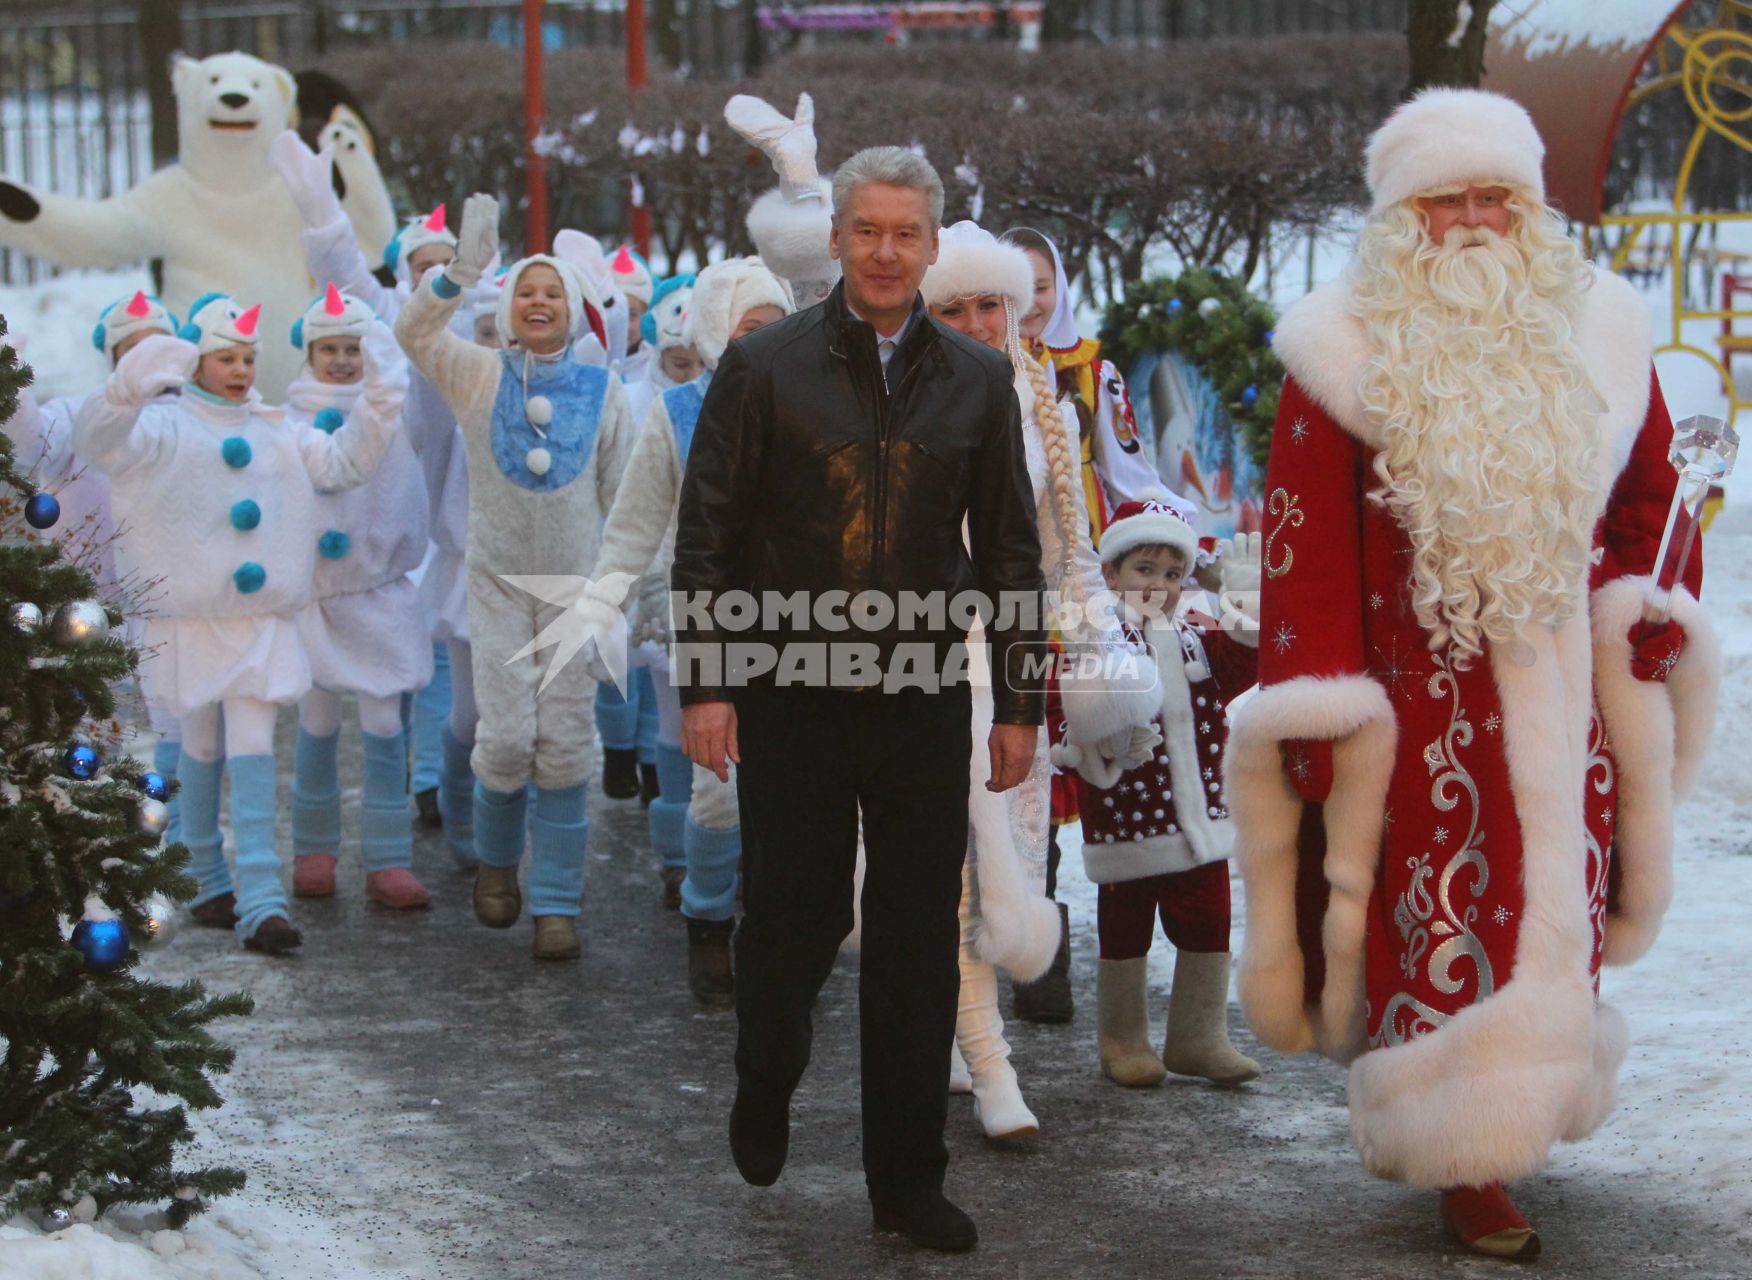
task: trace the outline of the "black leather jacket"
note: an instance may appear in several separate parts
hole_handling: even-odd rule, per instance
[[[1043,594],[1041,554],[1010,363],[1004,356],[930,319],[919,304],[889,368],[892,392],[887,389],[874,330],[847,309],[841,285],[821,304],[731,343],[711,381],[689,452],[681,491],[671,584],[679,659],[734,642],[876,642],[886,666],[899,643],[929,642],[939,661],[966,637],[953,616],[906,628],[824,630],[806,617],[771,630],[726,631],[715,617],[685,608],[687,593],[809,593],[812,601],[825,592],[944,593],[976,590],[995,602],[1007,593]],[[1037,615],[990,622],[995,722],[1039,725],[1045,716],[1040,682],[1023,675],[1023,656],[1043,646]],[[727,700],[732,681],[684,683],[679,691],[683,704]]]

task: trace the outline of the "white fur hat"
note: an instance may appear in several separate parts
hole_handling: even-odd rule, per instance
[[[365,302],[349,294],[343,294],[331,280],[323,293],[294,324],[291,333],[292,346],[302,349],[320,339],[345,336],[364,337],[377,317]]]
[[[1413,197],[1479,183],[1500,183],[1526,190],[1544,202],[1542,164],[1545,147],[1530,116],[1521,105],[1502,95],[1474,89],[1437,88],[1426,90],[1394,111],[1372,137],[1367,147],[1367,176],[1374,214]]]
[[[833,207],[831,179],[821,178],[817,185],[819,199],[792,202],[776,186],[754,201],[746,218],[746,227],[763,262],[773,273],[790,283],[801,295],[803,286],[836,282],[842,270],[829,251]]]
[[[113,361],[116,347],[128,338],[139,332],[159,332],[174,336],[178,330],[177,318],[156,298],[145,294],[143,290],[124,300],[119,299],[111,303],[101,312],[93,333],[93,345],[107,357]]]
[[[702,270],[696,279],[683,328],[683,341],[695,348],[708,368],[715,369],[736,329],[747,312],[759,306],[773,305],[790,315],[796,309],[789,287],[756,256],[718,262]]]
[[[196,345],[203,356],[236,345],[259,346],[260,303],[243,310],[230,296],[220,293],[210,293],[196,300],[177,336]]]
[[[518,281],[525,271],[534,265],[546,265],[556,271],[562,283],[568,311],[567,331],[570,338],[576,339],[588,324],[600,341],[604,340],[599,300],[594,288],[582,273],[568,263],[546,254],[534,254],[515,262],[505,273],[501,283],[497,311],[497,326],[502,341],[508,345],[513,341],[512,309]]]
[[[1164,490],[1152,487],[1143,491],[1138,499],[1120,504],[1102,534],[1099,549],[1103,565],[1115,563],[1131,551],[1141,546],[1169,546],[1183,553],[1188,571],[1197,563],[1198,536],[1186,514],[1172,504]]]
[[[1012,299],[1020,316],[1030,308],[1034,290],[1033,267],[1024,250],[1004,242],[972,221],[963,220],[940,231],[938,259],[927,271],[920,289],[927,306],[936,306],[958,298],[996,294]]]

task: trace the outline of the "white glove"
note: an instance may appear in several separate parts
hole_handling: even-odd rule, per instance
[[[1259,614],[1259,594],[1262,582],[1261,536],[1258,532],[1246,533],[1237,532],[1224,549],[1219,565],[1221,576],[1221,621],[1226,630],[1234,631],[1234,621],[1237,614],[1244,629],[1257,631]]]
[[[599,683],[613,683],[613,674],[602,650],[602,640],[617,635],[621,637],[623,671],[621,679],[626,680],[625,661],[625,639],[628,629],[626,619],[619,605],[632,583],[631,575],[609,575],[601,583],[593,582],[571,607],[582,623],[584,639],[578,655],[590,677]]]
[[[108,396],[117,404],[137,409],[165,391],[184,386],[195,373],[200,357],[198,348],[193,343],[165,334],[156,334],[142,340],[122,358],[108,381]]]
[[[786,200],[818,199],[817,139],[815,135],[813,103],[809,93],[801,93],[794,118],[788,118],[762,99],[742,94],[734,95],[724,107],[725,120],[734,130],[768,157],[780,179]]]
[[[1162,733],[1154,724],[1146,726],[1132,726],[1096,743],[1094,747],[1095,753],[1114,762],[1122,773],[1145,764],[1154,756],[1163,739]]]
[[[326,145],[320,153],[312,152],[295,130],[287,129],[270,143],[270,158],[289,192],[305,226],[314,229],[329,226],[342,217],[342,210],[333,186],[333,149]]]
[[[475,287],[497,254],[499,235],[499,204],[493,196],[476,192],[467,198],[464,204],[458,243],[453,260],[444,270],[449,279],[465,291]]]
[[[1080,746],[1062,742],[1049,750],[1049,760],[1063,770],[1073,770],[1097,790],[1108,790],[1116,784],[1123,770],[1116,762],[1100,755],[1093,746]]]

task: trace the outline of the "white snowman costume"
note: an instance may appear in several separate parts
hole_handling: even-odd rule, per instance
[[[543,254],[528,257],[510,267],[501,290],[498,330],[510,342],[516,293],[523,275],[537,264],[554,270],[563,288],[568,340],[556,355],[544,358],[522,348],[490,350],[459,337],[446,325],[494,255],[497,239],[497,203],[477,194],[466,205],[456,261],[421,283],[397,322],[397,335],[416,366],[452,405],[465,440],[470,484],[468,552],[469,608],[478,725],[474,750],[476,852],[484,868],[515,867],[522,855],[527,784],[536,786],[529,910],[539,923],[543,916],[576,916],[580,909],[587,831],[583,795],[590,764],[594,683],[583,662],[549,663],[540,633],[565,616],[582,570],[596,560],[603,521],[633,438],[623,387],[607,370],[577,362],[569,342],[587,320],[584,280],[571,266]],[[505,579],[508,575],[543,593],[540,597]]]
[[[622,613],[633,601],[618,598],[618,588],[599,589],[593,584],[618,583],[624,574],[638,576],[651,587],[638,599],[639,649],[647,655],[659,703],[657,758],[661,793],[648,810],[654,851],[667,862],[680,852],[687,868],[681,888],[681,912],[690,919],[721,921],[732,918],[741,848],[734,764],[727,783],[680,752],[680,698],[671,680],[668,590],[683,469],[710,378],[733,333],[750,310],[770,305],[789,315],[795,309],[789,288],[754,257],[718,262],[698,274],[687,309],[683,340],[697,349],[709,371],[696,380],[664,391],[652,401],[616,493],[585,599],[579,605],[587,624],[601,635],[623,625]],[[586,649],[598,679],[608,678],[599,656]]]

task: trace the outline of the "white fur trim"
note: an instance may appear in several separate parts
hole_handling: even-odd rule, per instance
[[[1182,553],[1188,572],[1197,565],[1198,535],[1185,520],[1166,512],[1147,511],[1112,521],[1103,533],[1099,550],[1102,564],[1114,564],[1134,549],[1143,546],[1169,546]]]
[[[683,328],[684,342],[692,345],[709,368],[715,369],[738,325],[747,312],[761,306],[775,306],[788,315],[796,309],[789,288],[759,257],[727,259],[701,270],[695,282]]]
[[[1536,630],[1529,638],[1536,660],[1523,666],[1498,647],[1490,655],[1503,712],[1503,738],[1521,836],[1523,900],[1512,979],[1420,1039],[1366,1053],[1353,1064],[1350,1085],[1353,1135],[1371,1173],[1420,1186],[1480,1185],[1528,1176],[1545,1165],[1553,1142],[1586,1136],[1611,1107],[1625,1044],[1620,1018],[1597,1004],[1589,968],[1593,936],[1587,903],[1586,840],[1573,789],[1586,773],[1593,688],[1588,618],[1575,617],[1554,631]]]
[[[1627,281],[1596,267],[1591,285],[1583,295],[1575,325],[1575,341],[1586,371],[1608,406],[1601,420],[1601,463],[1613,477],[1621,470],[1647,415],[1652,355],[1651,328],[1646,304]],[[1365,413],[1359,395],[1360,380],[1372,353],[1362,324],[1353,311],[1347,282],[1341,278],[1309,293],[1282,315],[1275,328],[1273,347],[1291,376],[1343,429],[1371,449],[1382,449],[1384,441],[1377,425]]]
[[[1394,111],[1370,139],[1367,150],[1367,176],[1374,214],[1416,196],[1441,189],[1483,183],[1502,183],[1524,188],[1544,202],[1542,167],[1545,147],[1527,110],[1506,96],[1474,89],[1435,88],[1426,90]]]
[[[818,184],[819,200],[791,202],[777,186],[759,197],[750,208],[745,224],[761,259],[777,275],[790,282],[836,280],[841,269],[829,250],[833,206],[831,181],[823,177]]]
[[[1014,301],[1020,314],[1028,310],[1033,296],[1033,267],[1022,249],[1004,242],[973,222],[964,220],[940,231],[937,261],[929,267],[920,289],[926,306],[938,306],[956,299],[997,294]]]
[[[1318,1049],[1342,1061],[1357,1055],[1363,1047],[1363,944],[1367,906],[1379,857],[1386,797],[1397,738],[1397,722],[1383,686],[1369,676],[1301,677],[1258,689],[1230,704],[1231,731],[1225,761],[1225,794],[1235,831],[1235,856],[1246,884],[1247,937],[1239,966],[1239,993],[1247,1020],[1264,1042],[1287,1053]],[[1327,970],[1320,1001],[1310,1008],[1304,999],[1305,971],[1297,934],[1296,891],[1299,828],[1304,804],[1283,772],[1279,743],[1301,738],[1333,742],[1333,786],[1324,807],[1327,848],[1325,871],[1332,891],[1323,928]]]
[[[1672,597],[1673,615],[1686,632],[1684,653],[1665,683],[1639,681],[1630,671],[1629,629],[1640,619],[1649,577],[1614,579],[1594,593],[1591,601],[1596,695],[1619,776],[1613,852],[1620,868],[1617,901],[1605,924],[1605,963],[1632,964],[1651,948],[1673,893],[1673,803],[1695,778],[1696,769],[1712,735],[1721,668],[1720,646],[1709,620],[1695,600],[1681,588]]]

